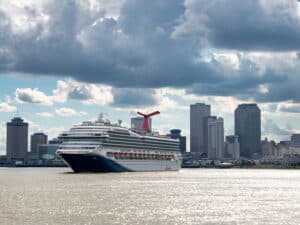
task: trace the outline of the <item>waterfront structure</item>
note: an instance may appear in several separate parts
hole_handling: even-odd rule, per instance
[[[241,104],[236,108],[235,113],[235,135],[239,136],[240,148],[240,153],[241,157],[250,158],[257,158],[261,157],[261,144],[260,146],[261,140],[261,112],[257,105],[258,104]]]
[[[23,118],[17,117],[16,117],[11,120],[12,121],[7,123],[7,138],[6,143],[7,159],[8,163],[23,164],[25,164],[27,160],[28,142],[28,123],[24,122]]]
[[[6,155],[0,155],[0,166],[8,164],[7,163],[7,159]]]
[[[38,151],[39,165],[44,166],[61,166],[65,165],[62,159],[56,155],[56,152],[59,147],[59,144],[42,144],[38,146]]]
[[[33,133],[35,134],[31,135],[31,153],[38,153],[38,146],[42,144],[46,144],[48,140],[48,136],[45,134],[41,132],[37,132],[39,133]]]
[[[226,136],[225,149],[225,154],[226,158],[234,159],[236,160],[240,158],[240,145],[239,141],[238,136],[234,135],[229,135],[231,136]]]
[[[223,158],[224,138],[224,121],[222,117],[217,118],[216,116],[210,116],[205,119],[205,123],[207,127],[207,140],[208,158],[211,159],[221,159]]]
[[[289,148],[289,154],[300,155],[300,134],[292,134]]]
[[[170,137],[173,139],[179,139],[180,145],[180,150],[181,154],[185,154],[186,152],[186,136],[182,136],[181,134],[181,130],[179,129],[173,129],[171,130],[170,131]]]
[[[262,156],[265,158],[275,157],[276,155],[276,143],[273,141],[269,141],[267,137],[266,136],[265,140],[261,141]]]
[[[283,158],[285,154],[288,154],[290,147],[291,144],[290,141],[280,141],[276,146],[275,153],[277,158]]]
[[[68,131],[62,133],[59,137],[62,143],[56,153],[76,172],[84,172],[88,171],[97,172],[116,172],[139,171],[151,171],[178,170],[181,166],[182,159],[179,146],[179,141],[171,138],[155,136],[151,133],[137,133],[130,129],[117,124],[113,124],[108,121],[104,121],[100,115],[98,120],[94,122],[84,122],[80,125],[76,125]],[[145,130],[149,130],[149,127],[145,127]]]
[[[292,134],[290,143],[288,147],[287,151],[283,152],[283,165],[288,166],[295,166],[300,165],[300,134]]]
[[[207,155],[207,128],[205,125],[205,120],[211,113],[211,109],[210,105],[207,105],[203,103],[198,103],[190,105],[190,151],[192,152],[196,152],[200,154],[202,153],[206,153]]]
[[[136,116],[138,117],[132,117],[131,120],[131,129],[132,129],[137,132],[141,132],[142,125],[144,118],[140,116]],[[152,129],[152,121],[150,117],[149,119],[149,127],[151,131]]]

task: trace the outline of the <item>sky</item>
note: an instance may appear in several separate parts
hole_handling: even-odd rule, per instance
[[[198,102],[211,104],[212,114],[224,117],[225,135],[234,134],[234,109],[241,103],[257,103],[262,111],[262,138],[268,137],[277,141],[290,139],[291,133],[300,132],[300,81],[299,77],[300,59],[300,2],[293,0],[153,0],[21,0],[0,0],[0,155],[5,153],[6,122],[18,114],[30,123],[29,133],[44,131],[51,138],[55,137],[62,131],[85,120],[94,120],[101,111],[114,123],[120,118],[125,126],[130,126],[130,119],[137,111],[148,112],[159,110],[161,114],[152,119],[154,130],[165,133],[172,128],[180,128],[189,140],[189,105]]]

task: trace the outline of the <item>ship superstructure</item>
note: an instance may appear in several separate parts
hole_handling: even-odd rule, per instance
[[[102,115],[98,120],[94,122],[89,121],[72,127],[69,131],[63,132],[59,137],[62,143],[56,153],[72,168],[74,172],[115,172],[138,171],[153,171],[178,170],[181,165],[181,158],[179,146],[179,141],[166,137],[164,137],[147,132],[137,133],[130,129],[122,126],[120,121],[118,124],[112,124],[107,120],[103,120]]]

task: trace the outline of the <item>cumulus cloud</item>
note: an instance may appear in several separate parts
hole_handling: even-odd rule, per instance
[[[280,112],[289,113],[300,113],[300,104],[287,103],[283,103],[282,105],[281,103],[280,109],[279,107]]]
[[[17,102],[22,103],[36,103],[44,105],[52,105],[53,103],[51,97],[48,96],[37,88],[34,89],[30,88],[17,88],[15,92],[15,94]]]
[[[0,112],[16,112],[17,110],[18,109],[14,106],[9,104],[10,103],[4,102],[0,102]]]
[[[69,80],[58,80],[56,89],[54,89],[52,95],[47,95],[42,91],[36,88],[35,89],[29,88],[17,88],[15,92],[15,98],[17,102],[22,103],[35,103],[43,105],[52,105],[55,103],[64,103],[70,100],[77,100],[85,104],[92,104],[105,105],[109,104],[113,102],[113,96],[111,92],[112,87],[105,85],[99,85],[80,82],[68,79]]]
[[[87,113],[82,111],[77,111],[71,108],[67,108],[63,107],[61,108],[55,110],[55,111],[57,115],[64,117],[76,116],[80,116],[87,115]]]
[[[68,100],[69,99],[74,100],[78,100],[85,104],[92,104],[105,105],[109,104],[113,102],[113,96],[111,92],[112,87],[107,85],[99,85],[82,82],[78,82],[70,79],[65,81],[61,80],[60,79],[57,83],[57,87],[53,92],[53,97],[56,101],[60,101],[64,102]]]
[[[280,140],[289,140],[292,133],[293,133],[293,129],[291,127],[287,127],[285,128],[281,127],[272,119],[267,118],[262,120],[262,137],[265,136],[269,137],[271,139],[279,141]]]
[[[48,118],[53,117],[53,114],[48,112],[40,112],[36,113],[37,116],[44,117]]]
[[[233,4],[224,1],[210,0],[195,1],[187,0],[167,0],[139,1],[135,0],[105,1],[78,1],[72,0],[63,2],[56,0],[46,1],[1,1],[0,19],[0,74],[14,73],[68,77],[86,82],[87,84],[79,86],[74,83],[65,85],[71,90],[64,89],[64,83],[57,89],[57,99],[52,99],[47,103],[76,99],[86,103],[110,104],[114,101],[109,88],[113,88],[116,95],[116,104],[128,105],[132,100],[122,98],[121,91],[130,98],[135,95],[128,88],[162,88],[169,87],[186,89],[188,94],[219,96],[234,96],[239,99],[263,102],[274,102],[292,100],[299,103],[300,97],[298,89],[300,82],[297,76],[300,67],[298,51],[300,46],[300,26],[299,3],[295,0],[285,1],[247,0]],[[44,97],[37,88],[20,92],[20,101],[41,103]],[[141,96],[136,104],[153,101],[152,96]],[[88,83],[98,83],[104,85],[98,94],[99,86],[93,86]],[[206,58],[208,50],[212,53]]]

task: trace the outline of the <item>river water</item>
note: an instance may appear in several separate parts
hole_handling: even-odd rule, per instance
[[[183,169],[177,172],[118,173],[96,174],[74,174],[67,168],[0,168],[0,224],[101,224],[151,224],[155,225],[180,224],[290,224],[300,225],[300,170],[217,169]]]

